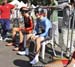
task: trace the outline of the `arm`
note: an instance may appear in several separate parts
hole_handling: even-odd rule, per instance
[[[10,10],[12,15],[13,13],[14,15],[14,10],[15,6],[11,4],[9,4]]]
[[[31,33],[33,29],[33,23],[31,18],[29,21],[30,22],[28,22],[30,27],[26,28],[23,28],[24,31],[28,33]]]
[[[48,33],[49,28],[52,28],[52,26],[51,22],[47,20],[46,22],[45,20],[45,32],[39,35],[43,37],[47,35]]]
[[[41,8],[46,9],[58,9],[58,6],[40,6]]]
[[[64,7],[68,7],[71,8],[71,5],[67,3],[61,3],[63,4],[59,4],[57,7],[61,9],[64,9]]]
[[[11,9],[15,8],[15,6],[11,4],[9,4],[10,8]]]
[[[25,29],[25,31],[33,30],[33,22],[31,18],[30,19],[30,27]]]

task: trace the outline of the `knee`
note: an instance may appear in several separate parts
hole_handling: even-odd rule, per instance
[[[41,42],[41,38],[36,38],[36,42],[38,43]]]

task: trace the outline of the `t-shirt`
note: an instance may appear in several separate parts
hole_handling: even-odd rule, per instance
[[[58,11],[55,9],[51,9],[51,13],[50,20],[53,22],[58,22]],[[57,7],[58,6],[58,2],[56,1],[53,2],[49,5],[52,6],[56,6]]]
[[[15,6],[10,4],[7,4],[0,6],[1,16],[2,19],[9,19],[10,17],[10,15],[11,11],[10,13],[11,9],[15,8],[13,7]]]
[[[0,20],[1,18],[1,10],[0,12]]]
[[[28,32],[33,30],[33,23],[32,19],[28,17],[29,18],[24,18],[24,23],[25,31]]]

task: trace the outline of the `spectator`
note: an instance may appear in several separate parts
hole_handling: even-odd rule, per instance
[[[2,0],[2,4],[0,8],[1,14],[1,20],[3,31],[2,36],[4,40],[7,36],[6,34],[7,34],[8,31],[9,33],[10,29],[10,12],[12,8],[13,10],[14,6],[15,5],[8,4],[8,0]]]
[[[52,38],[54,40],[55,39],[55,43],[58,44],[59,44],[59,38],[58,25],[58,11],[56,9],[58,5],[58,2],[55,0],[50,0],[51,13],[50,18],[51,21],[53,25],[53,29]],[[54,42],[54,41],[53,41],[53,42]]]
[[[1,10],[0,12],[0,39],[2,42],[2,28],[1,17]],[[1,8],[1,3],[0,6]]]
[[[13,41],[8,43],[6,46],[10,46],[14,45],[16,47],[12,50],[17,51],[20,49],[20,46],[23,42],[23,34],[20,29],[21,29],[20,21],[19,23],[18,21],[19,26],[17,27],[13,27],[12,32],[12,37]],[[17,31],[19,35],[16,37]]]
[[[51,22],[47,19],[47,17],[45,17],[45,13],[43,9],[40,8],[35,9],[35,13],[37,18],[36,20],[35,33],[31,34],[28,38],[31,38],[31,40],[34,40],[36,42],[36,54],[33,60],[30,62],[31,64],[36,64],[39,61],[39,53],[40,53],[41,43],[44,40],[44,38],[48,36],[48,31],[49,29],[52,28],[52,25]],[[23,52],[18,52],[18,54],[20,54],[20,55],[26,55],[26,51],[23,51]],[[27,41],[27,46],[29,42],[28,41],[30,40],[28,39],[28,41]],[[23,53],[24,52],[24,53]]]
[[[19,27],[15,28],[14,26],[13,31],[13,41],[17,31],[18,33],[19,31],[20,37],[20,43],[24,42],[23,41],[23,35],[22,31],[26,33],[26,35],[31,34],[33,29],[33,23],[32,19],[29,14],[29,9],[26,7],[22,7],[20,10],[24,19],[24,28],[21,28],[19,23]],[[13,50],[18,50],[19,48],[19,44],[18,46]],[[8,46],[13,44],[14,43],[9,43]],[[24,49],[23,45],[24,46],[23,44],[21,50],[23,47]]]

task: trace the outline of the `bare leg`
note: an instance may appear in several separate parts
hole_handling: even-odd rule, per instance
[[[41,45],[41,41],[44,39],[40,37],[37,37],[36,40],[36,54],[34,58],[30,63],[31,64],[36,64],[39,60],[39,56]]]
[[[61,60],[58,60],[56,61],[45,65],[45,67],[64,67],[63,62],[62,64]]]

